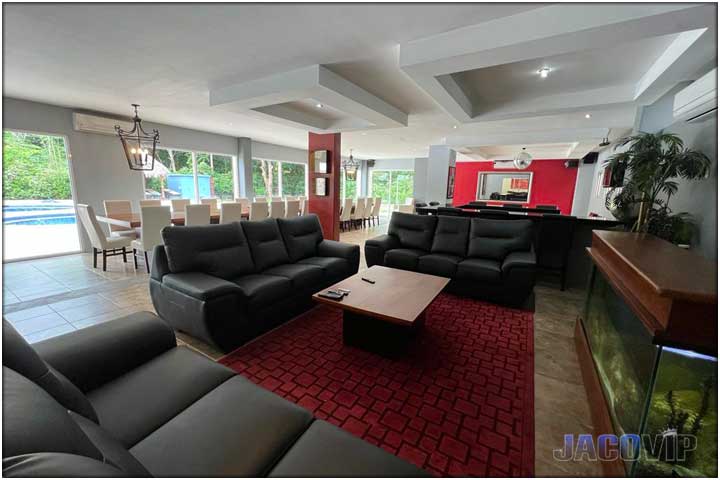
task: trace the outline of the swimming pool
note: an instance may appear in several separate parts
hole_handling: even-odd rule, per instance
[[[76,223],[76,218],[73,205],[69,202],[57,203],[34,202],[32,203],[16,203],[3,205],[3,225],[63,225]]]

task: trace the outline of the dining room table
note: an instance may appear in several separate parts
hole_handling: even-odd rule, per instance
[[[136,212],[130,213],[120,213],[96,215],[97,220],[101,222],[127,228],[138,228],[142,225],[140,213]],[[178,226],[183,226],[185,223],[185,216],[184,212],[173,212],[171,215],[171,224]],[[210,224],[218,224],[220,220],[220,212],[212,212],[210,216]],[[249,213],[243,211],[242,216],[245,220],[249,217]]]

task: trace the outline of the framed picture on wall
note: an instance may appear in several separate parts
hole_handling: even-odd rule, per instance
[[[319,150],[313,152],[313,172],[320,174],[328,174],[330,166],[329,157],[330,152],[327,150]]]
[[[321,177],[315,179],[315,196],[328,196],[328,178]]]
[[[454,197],[456,167],[450,166],[448,171],[447,190],[447,194],[446,198],[450,199]]]

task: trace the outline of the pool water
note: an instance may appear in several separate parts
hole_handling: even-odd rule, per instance
[[[36,218],[14,219],[4,219],[3,222],[6,225],[53,225],[76,224],[76,218],[74,215],[62,216],[45,216]]]
[[[31,203],[25,204],[19,204],[3,205],[3,225],[64,225],[76,223],[76,218],[74,212],[74,208],[72,204]]]

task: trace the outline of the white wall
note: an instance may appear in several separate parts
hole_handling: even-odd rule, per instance
[[[593,164],[584,164],[580,159],[576,181],[571,215],[581,217],[588,215],[588,209],[590,198],[593,188],[593,183],[594,175],[597,163]]]
[[[253,141],[252,148],[253,157],[257,159],[272,160],[276,160],[290,162],[308,164],[308,150],[299,149],[261,142]]]

